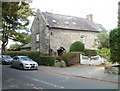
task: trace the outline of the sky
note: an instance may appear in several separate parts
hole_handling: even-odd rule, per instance
[[[118,13],[117,15],[118,9],[118,1],[120,0],[33,0],[33,2],[29,5],[33,8],[40,9],[40,11],[45,12],[45,11],[58,14],[68,15],[80,17],[86,18],[86,15],[91,14],[93,14],[93,21],[97,23],[102,24],[108,31],[115,28],[117,25],[117,17]]]

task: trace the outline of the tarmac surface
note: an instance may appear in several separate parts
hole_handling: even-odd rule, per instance
[[[71,76],[84,78],[97,80],[109,82],[115,83],[119,83],[120,85],[119,76],[115,74],[113,74],[105,73],[104,71],[104,67],[100,66],[96,66],[82,65],[78,65],[76,66],[68,67],[60,68],[62,67],[57,67],[43,66],[39,66],[39,70],[42,71],[44,71],[56,74],[66,75]]]

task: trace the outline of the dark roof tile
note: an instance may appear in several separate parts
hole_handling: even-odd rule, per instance
[[[42,12],[42,13],[49,25],[49,27],[60,28],[65,28],[69,29],[82,30],[97,31],[101,31],[101,27],[100,27],[95,23],[88,20],[84,18],[72,16],[63,15],[50,13],[46,12]]]

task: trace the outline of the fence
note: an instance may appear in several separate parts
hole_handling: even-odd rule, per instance
[[[92,57],[85,56],[81,54],[80,55],[80,64],[93,65],[100,65],[106,63],[107,60],[99,56],[100,55],[94,56],[90,56]]]

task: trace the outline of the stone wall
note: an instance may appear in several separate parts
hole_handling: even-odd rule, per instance
[[[32,42],[31,49],[33,50],[37,50],[37,48],[40,48],[40,51],[42,51],[46,54],[48,54],[49,50],[49,30],[47,26],[47,24],[43,16],[42,17],[42,13],[39,11],[38,11],[36,16],[34,20],[31,28],[32,32]],[[36,33],[39,33],[40,37],[39,35],[39,40],[41,41],[36,42]]]
[[[84,31],[70,30],[56,29],[50,29],[50,34],[51,32],[50,39],[50,48],[54,50],[54,51],[58,51],[56,50],[61,46],[65,48],[67,52],[68,51],[69,51],[70,46],[73,42],[78,41],[82,41],[81,38],[82,35],[84,35],[84,41],[83,41],[85,45],[85,48],[90,49],[96,49],[95,45],[94,47],[95,43],[94,44],[95,41],[94,40],[96,39],[98,34],[100,33],[98,32],[94,32]]]

